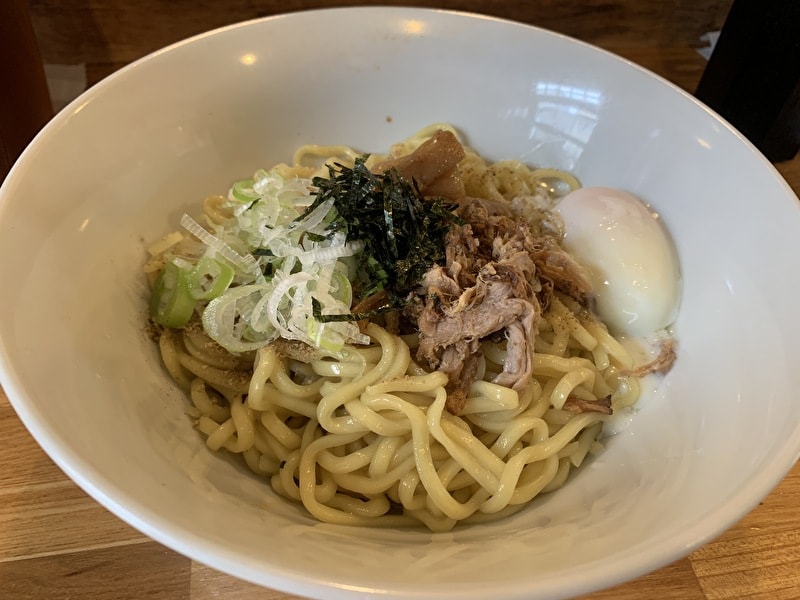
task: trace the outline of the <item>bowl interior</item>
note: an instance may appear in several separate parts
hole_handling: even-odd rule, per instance
[[[302,13],[247,23],[207,34],[152,55],[95,86],[55,118],[26,151],[0,190],[0,376],[14,407],[43,448],[80,485],[113,512],[162,543],[221,570],[272,587],[328,599],[381,590],[389,597],[439,596],[484,597],[489,584],[495,597],[560,598],[610,585],[673,561],[730,526],[774,487],[800,454],[800,408],[789,366],[800,363],[800,322],[794,317],[800,242],[798,201],[770,164],[723,122],[676,88],[623,60],[550,32],[476,16],[424,10],[363,8]],[[300,143],[344,143],[365,151],[380,151],[429,123],[449,121],[484,155],[573,170],[585,185],[619,186],[646,199],[661,216],[675,241],[682,267],[684,295],[676,330],[680,360],[663,382],[646,393],[635,416],[567,486],[511,518],[442,534],[343,528],[315,523],[238,466],[206,450],[185,413],[187,404],[165,374],[145,328],[146,288],[141,270],[145,244],[174,229],[181,213],[260,167],[287,160]]]

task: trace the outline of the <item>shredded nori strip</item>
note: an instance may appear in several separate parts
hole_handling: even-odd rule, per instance
[[[373,310],[356,312],[357,313],[336,314],[322,315],[322,304],[316,298],[312,298],[312,315],[314,319],[321,323],[332,322],[342,322],[359,321],[365,319],[371,319],[391,311],[398,310],[396,306],[387,305]]]
[[[431,267],[445,259],[444,237],[451,224],[462,222],[453,212],[456,206],[438,198],[424,198],[415,181],[407,182],[395,168],[382,173],[373,173],[364,165],[368,154],[356,159],[352,169],[338,163],[328,167],[330,178],[315,177],[311,182],[317,189],[314,201],[297,220],[301,220],[322,203],[333,197],[336,216],[330,226],[331,230],[345,232],[347,241],[362,240],[366,246],[359,256],[358,270],[365,275],[356,296],[362,298],[385,289],[390,299],[389,305],[380,310],[401,308],[404,300]],[[321,322],[337,320],[358,320],[357,315],[313,315]]]

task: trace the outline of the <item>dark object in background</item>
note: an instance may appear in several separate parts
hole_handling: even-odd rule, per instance
[[[25,0],[0,0],[0,184],[17,158],[37,132],[52,117],[52,107],[42,62]]]
[[[735,0],[722,29],[719,38],[695,93],[696,97],[723,116],[754,144],[769,160],[776,162],[793,158],[800,147],[800,0]]]

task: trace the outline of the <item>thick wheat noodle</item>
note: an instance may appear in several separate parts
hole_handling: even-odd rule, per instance
[[[301,502],[314,517],[337,524],[399,526],[420,522],[435,530],[446,530],[458,522],[489,514],[503,515],[545,490],[551,491],[587,456],[596,441],[604,415],[593,413],[574,415],[556,409],[578,388],[583,396],[592,397],[593,379],[604,377],[585,356],[579,357],[536,355],[533,384],[521,394],[483,380],[473,384],[465,415],[456,417],[444,410],[447,376],[440,372],[424,373],[412,360],[408,344],[372,323],[367,330],[380,352],[379,361],[370,364],[360,357],[336,372],[352,374],[361,369],[357,377],[339,379],[326,374],[307,384],[292,380],[290,362],[269,346],[258,349],[247,394],[226,387],[227,408],[213,384],[230,382],[224,370],[214,371],[214,382],[197,378],[190,382],[192,402],[200,414],[198,429],[206,435],[209,447],[242,454],[253,472],[269,477],[277,493]],[[166,363],[196,366],[177,342],[161,344]]]

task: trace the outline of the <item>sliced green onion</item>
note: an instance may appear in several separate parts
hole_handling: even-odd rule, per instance
[[[188,276],[188,289],[191,296],[197,300],[211,300],[221,295],[230,285],[234,278],[234,267],[206,256],[201,258]]]
[[[233,210],[233,217],[225,222],[203,224],[183,214],[181,239],[190,235],[206,246],[205,256],[198,261],[174,257],[168,274],[159,283],[158,301],[153,300],[153,312],[161,314],[160,321],[177,327],[189,320],[193,311],[201,312],[203,328],[211,338],[231,352],[240,353],[260,347],[279,336],[316,345],[329,353],[339,353],[347,343],[369,343],[369,338],[361,333],[356,325],[341,318],[350,310],[353,294],[350,277],[357,277],[361,262],[353,257],[363,252],[365,241],[346,241],[346,231],[330,227],[336,216],[332,198],[315,205],[312,193],[312,180],[295,178],[286,179],[277,172],[258,169],[251,178],[238,181],[229,189],[229,205]],[[312,299],[326,318],[313,319]]]
[[[229,194],[229,199],[235,201],[245,203],[250,203],[259,198],[259,194],[253,189],[254,181],[251,179],[237,181],[231,188]]]
[[[271,286],[251,284],[232,288],[211,301],[204,310],[202,316],[202,323],[205,331],[212,339],[231,352],[236,353],[257,349],[278,336],[274,330],[267,328],[260,332],[255,332],[249,325],[253,310],[261,298],[270,294]]]
[[[227,260],[247,273],[252,273],[258,271],[258,266],[253,256],[249,254],[242,256],[238,253],[229,245],[207,231],[203,227],[187,214],[184,214],[181,218],[181,225],[190,233],[196,237],[210,248],[219,253]]]
[[[336,269],[331,275],[331,288],[330,293],[333,298],[341,302],[345,307],[350,308],[352,301],[352,286],[346,274],[340,270]]]
[[[268,193],[272,190],[279,190],[283,188],[284,180],[282,176],[274,172],[268,172],[263,169],[258,169],[254,174],[252,182],[252,187],[254,191],[259,197]]]
[[[158,324],[172,328],[179,328],[185,325],[191,318],[197,301],[189,293],[187,272],[171,262],[166,264],[164,268],[156,280],[150,303],[150,312],[153,319]]]
[[[321,323],[316,320],[312,317],[309,317],[306,322],[306,331],[314,346],[330,353],[335,354],[341,352],[347,340],[342,335],[327,324]]]

